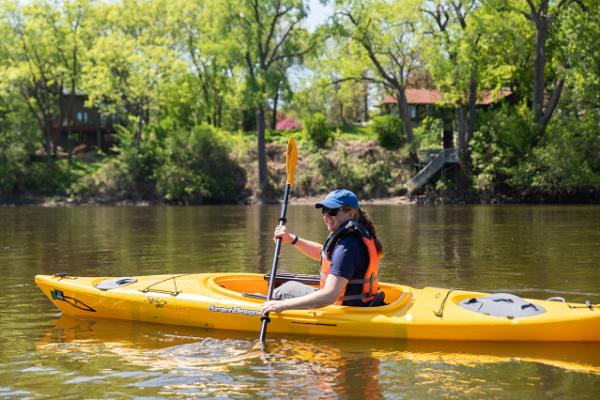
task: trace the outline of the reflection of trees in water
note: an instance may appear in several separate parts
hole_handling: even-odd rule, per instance
[[[473,218],[471,210],[466,207],[428,207],[416,208],[411,206],[401,207],[382,206],[369,209],[376,224],[385,249],[385,256],[382,262],[383,275],[387,281],[396,281],[417,286],[433,285],[442,283],[454,285],[464,277],[471,275],[472,253],[472,232]]]
[[[259,273],[267,273],[271,269],[272,257],[268,254],[273,252],[273,247],[272,232],[277,222],[277,220],[270,221],[270,208],[264,205],[254,206],[254,210],[257,226],[255,230],[248,231],[255,233],[249,237],[254,237],[257,241],[257,253],[258,257],[256,267]]]
[[[598,224],[600,215],[594,207],[514,206],[451,206],[429,207],[365,205],[378,229],[386,254],[381,263],[383,280],[420,286],[439,285],[490,290],[503,288],[533,297],[546,295],[539,288],[568,292],[592,292],[600,270],[596,267],[600,258]],[[279,205],[262,206],[140,207],[56,208],[20,208],[0,210],[0,218],[5,228],[0,235],[5,250],[0,256],[1,262],[12,267],[11,274],[28,281],[36,273],[68,272],[72,274],[98,276],[139,275],[161,273],[236,271],[266,272],[270,267],[274,248],[271,236],[279,214]],[[321,241],[327,236],[320,214],[310,205],[290,205],[288,216],[290,229],[308,239]],[[283,246],[281,258],[281,270],[314,274],[319,266],[291,247]],[[569,300],[583,301],[588,297],[573,298],[570,294]]]
[[[455,285],[459,285],[465,278],[468,279],[473,275],[472,265],[473,223],[473,209],[470,207],[452,207],[448,208],[441,208],[438,219],[436,223],[442,227],[441,245],[441,265],[448,270],[455,270]]]
[[[246,266],[248,271],[265,274],[271,269],[274,247],[272,236],[274,228],[278,222],[278,215],[276,212],[276,206],[264,205],[255,205],[246,207],[246,224],[245,233],[249,248],[253,249],[249,258],[250,265]]]
[[[505,397],[525,391],[532,397],[562,397],[578,384],[584,394],[592,393],[600,373],[600,344],[509,343],[486,343],[380,340],[376,344],[370,339],[272,337],[267,342],[267,353],[255,348],[256,336],[248,333],[209,330],[127,321],[95,320],[63,317],[36,342],[34,357],[41,352],[40,365],[51,369],[47,378],[61,389],[65,381],[73,378],[71,367],[76,366],[86,374],[102,377],[102,389],[115,383],[132,395],[142,395],[137,388],[147,387],[145,395],[151,397],[159,392],[161,396],[176,397],[183,392],[190,396],[211,393],[216,396],[251,396],[283,398],[348,398],[367,399],[415,397],[462,397],[479,398],[494,397],[502,387]],[[87,385],[88,390],[94,390],[94,385]],[[531,385],[532,381],[542,385]]]
[[[338,385],[339,391],[343,393],[349,398],[358,398],[366,400],[377,400],[383,398],[383,391],[379,381],[380,369],[380,359],[365,355],[359,358],[344,358],[338,370],[338,373],[341,379]]]

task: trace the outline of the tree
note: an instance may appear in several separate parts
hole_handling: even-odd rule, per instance
[[[301,61],[304,55],[308,53],[312,47],[308,39],[308,32],[299,24],[307,17],[307,9],[303,0],[238,0],[234,7],[230,7],[238,21],[237,27],[232,33],[241,43],[241,52],[245,63],[246,85],[253,98],[253,105],[256,110],[257,122],[259,178],[258,189],[258,194],[261,199],[265,197],[267,186],[267,173],[265,147],[265,118],[268,99],[274,97],[273,91],[281,77],[281,63],[288,64]]]
[[[167,17],[163,11],[168,8],[166,0],[150,0],[146,1],[126,1],[122,3],[100,5],[95,9],[96,13],[95,39],[84,61],[82,85],[84,92],[88,94],[90,103],[99,107],[104,113],[124,116],[135,126],[135,148],[140,149],[143,129],[151,120],[152,116],[158,113],[163,86],[167,84],[186,68],[185,63],[178,58],[174,50],[173,35],[168,31]]]
[[[232,18],[228,18],[222,4],[204,0],[178,0],[171,4],[171,18],[170,28],[176,39],[176,48],[182,58],[189,60],[200,92],[198,98],[202,116],[200,120],[216,127],[222,126],[224,113],[227,106],[226,102],[227,94],[233,91],[235,82],[234,70],[241,61],[238,55],[239,51],[239,43],[230,35]]]
[[[350,0],[337,2],[335,17],[335,29],[339,37],[348,39],[350,43],[355,42],[362,48],[372,65],[372,75],[364,74],[357,79],[370,81],[383,85],[397,97],[408,143],[412,144],[414,139],[413,130],[405,89],[412,73],[419,67],[418,51],[415,42],[417,15],[416,3],[402,3],[391,1],[381,0],[361,1]],[[416,158],[413,148],[411,150],[412,159]]]
[[[584,114],[587,110],[600,108],[600,48],[595,44],[600,42],[600,2],[589,0],[582,3],[587,10],[584,14],[579,7],[571,7],[565,11],[562,20],[561,28],[557,35],[557,40],[555,46],[561,50],[561,58],[567,67],[564,71],[565,75],[565,90],[561,98],[563,99],[561,108],[570,113],[576,115]]]
[[[434,73],[434,79],[442,84],[450,103],[456,106],[456,121],[461,158],[464,162],[468,171],[470,163],[469,144],[472,138],[475,127],[476,107],[478,96],[479,78],[478,69],[479,63],[477,58],[478,46],[482,33],[472,26],[470,19],[471,15],[478,5],[476,0],[435,0],[423,2],[422,11],[426,18],[426,33],[432,34],[436,39],[430,53],[430,68]],[[449,87],[444,87],[445,82],[449,83]]]
[[[44,2],[31,3],[21,8],[14,3],[4,2],[3,7],[3,19],[7,20],[16,40],[15,46],[9,54],[10,60],[10,78],[29,109],[31,114],[37,122],[43,137],[43,146],[46,153],[48,166],[52,163],[53,154],[55,150],[52,137],[54,123],[58,121],[59,105],[66,78],[65,70],[61,66],[61,45],[64,41],[64,37],[60,27],[60,13],[51,4]]]
[[[562,0],[558,1],[546,0],[526,0],[528,8],[523,9],[518,2],[513,7],[533,25],[535,29],[534,68],[533,90],[531,107],[534,121],[540,126],[538,137],[542,135],[552,116],[557,107],[565,84],[564,75],[554,72],[554,79],[549,80],[554,87],[546,102],[547,77],[547,43],[551,33],[551,28],[557,24],[558,17],[574,4],[585,10],[587,9],[580,0]]]
[[[73,148],[70,139],[73,126],[73,108],[76,95],[81,92],[81,61],[83,53],[88,49],[91,42],[91,37],[85,29],[85,25],[90,14],[91,8],[87,0],[78,0],[74,1],[66,1],[63,5],[62,22],[60,28],[64,40],[60,57],[65,74],[65,87],[61,96],[68,93],[68,99],[66,102],[61,99],[59,103],[59,118],[57,136],[61,135],[63,126],[67,126],[67,139],[69,154],[69,160],[71,160]]]

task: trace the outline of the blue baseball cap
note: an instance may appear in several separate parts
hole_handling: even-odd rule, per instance
[[[353,208],[358,209],[360,208],[358,200],[354,193],[346,189],[336,189],[328,194],[325,199],[315,204],[315,208],[324,208],[335,209],[344,206]]]

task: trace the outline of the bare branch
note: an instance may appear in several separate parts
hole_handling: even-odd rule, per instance
[[[321,86],[324,87],[328,86],[332,86],[347,82],[369,82],[384,85],[387,83],[385,81],[363,75],[359,75],[361,76],[352,76],[344,78],[333,80]]]
[[[280,3],[278,0],[277,4],[276,13],[273,17],[265,43],[264,57],[267,58],[270,51],[270,44],[274,36],[277,23],[279,19],[287,14],[292,8],[290,7],[280,11]],[[283,38],[280,43],[281,43],[285,40]],[[272,52],[276,53],[277,49]]]
[[[273,63],[273,61],[282,45],[286,42],[287,39],[296,26],[300,21],[299,19],[298,19],[291,24],[285,33],[279,41],[275,46],[271,55],[270,59],[266,64],[267,68],[268,67]]]

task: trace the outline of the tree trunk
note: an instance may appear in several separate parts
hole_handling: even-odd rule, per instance
[[[475,128],[476,118],[476,110],[477,98],[478,82],[475,70],[472,70],[469,90],[468,109],[468,115],[466,137],[467,145],[472,140]]]
[[[409,157],[415,167],[418,162],[417,154],[413,145],[414,141],[414,137],[409,107],[404,87],[399,87],[401,88],[397,88],[398,98],[400,109],[400,115],[403,122],[404,127],[409,148]]]
[[[464,154],[466,147],[466,134],[465,111],[464,106],[462,103],[462,99],[460,99],[456,109],[456,114],[457,128],[459,149],[460,155]]]
[[[75,94],[75,82],[73,79],[71,86],[71,92],[69,98],[66,115],[67,129],[67,133],[66,140],[68,152],[68,158],[70,164],[72,161],[73,151],[74,147],[71,139],[73,124],[74,115],[73,114],[73,109]]]
[[[544,73],[546,60],[545,46],[548,35],[548,30],[547,23],[539,18],[535,20],[536,32],[536,38],[534,60],[534,84],[532,104],[532,109],[535,122],[540,123],[542,119],[543,113],[544,91],[545,77]]]
[[[140,151],[141,147],[141,138],[143,126],[143,121],[142,110],[139,110],[140,114],[138,116],[138,122],[135,131],[135,147],[138,152]]]
[[[368,84],[369,83],[365,82],[365,91],[363,99],[364,114],[363,118],[363,122],[368,122],[369,120],[368,100]]]
[[[279,82],[278,82],[276,91],[273,100],[273,110],[271,122],[271,130],[275,130],[276,129],[277,119],[277,113],[279,94]]]
[[[400,109],[400,115],[403,122],[406,134],[408,144],[410,145],[414,142],[414,137],[411,118],[410,115],[410,111],[405,92],[404,87],[397,89]]]
[[[59,113],[58,118],[58,125],[56,129],[55,141],[54,146],[54,154],[57,159],[58,157],[58,143],[60,143],[61,138],[63,134],[63,122],[65,119],[65,105],[62,98],[64,90],[63,91],[63,86],[62,81],[58,87],[58,97],[57,95],[58,101],[58,109]]]
[[[52,120],[50,116],[44,115],[44,122],[45,128],[44,126],[45,134],[45,145],[47,160],[47,164],[49,168],[52,164],[53,160],[52,155],[53,148],[52,143]]]
[[[265,112],[263,103],[257,106],[257,119],[258,153],[258,167],[259,171],[258,194],[259,199],[264,200],[265,198],[267,186],[267,166],[266,162],[265,139]]]
[[[222,124],[222,98],[218,97],[220,98],[217,100],[216,109],[217,107],[216,116],[216,127],[220,128]]]
[[[475,69],[472,69],[471,74],[469,89],[468,108],[466,128],[465,146],[464,151],[461,155],[461,157],[465,163],[469,172],[471,168],[471,155],[469,146],[473,138],[475,128],[476,116],[477,91],[478,85],[477,74]]]

